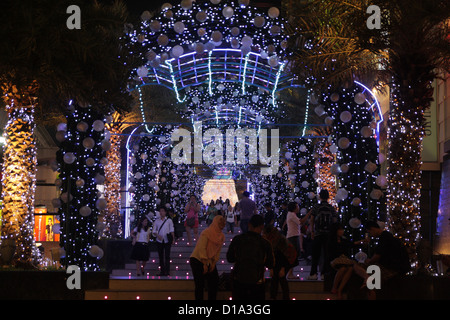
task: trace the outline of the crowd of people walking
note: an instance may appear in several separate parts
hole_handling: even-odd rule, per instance
[[[159,215],[151,227],[147,217],[143,218],[132,232],[133,246],[131,258],[136,260],[137,275],[142,274],[149,257],[148,244],[151,236],[156,242],[160,266],[160,275],[170,275],[170,253],[171,247],[181,235],[175,226],[182,224],[187,234],[187,244],[194,247],[189,260],[195,283],[195,299],[203,300],[204,287],[208,285],[208,299],[216,299],[219,283],[219,276],[216,265],[219,259],[224,243],[225,232],[233,235],[238,228],[238,234],[233,237],[226,253],[226,260],[234,264],[231,278],[232,296],[234,300],[245,299],[265,300],[265,270],[270,269],[270,299],[277,299],[278,287],[281,287],[282,299],[290,299],[289,282],[299,278],[293,274],[294,268],[299,265],[299,260],[305,260],[312,266],[308,280],[323,280],[323,274],[334,274],[334,280],[331,292],[341,299],[343,290],[353,274],[361,277],[365,283],[368,277],[364,270],[365,265],[351,258],[350,250],[357,246],[363,246],[369,239],[350,243],[344,236],[344,228],[339,222],[338,215],[333,206],[329,204],[329,194],[325,189],[319,192],[318,202],[304,215],[300,216],[299,204],[295,202],[283,203],[276,214],[270,203],[264,204],[264,212],[258,212],[256,203],[251,199],[248,191],[244,192],[240,201],[233,206],[228,199],[212,201],[203,209],[196,196],[191,196],[184,210],[185,216],[184,224],[172,210],[167,210],[163,205],[159,210]],[[394,240],[375,224],[368,224],[368,231],[372,236],[380,237],[381,243],[375,252],[375,256],[365,262],[380,264],[388,278],[405,270],[398,267],[402,264],[397,260],[401,253],[401,247],[393,245]],[[206,228],[199,235],[198,230],[201,220],[205,220]]]

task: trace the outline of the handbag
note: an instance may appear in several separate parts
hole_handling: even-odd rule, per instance
[[[170,232],[166,234],[168,241],[169,244],[172,244],[173,240],[172,232],[171,234]],[[169,218],[166,218],[162,224],[161,225],[158,231],[158,235],[159,233],[161,230],[161,229],[165,223]],[[164,240],[163,241],[164,243]]]
[[[187,218],[186,221],[186,225],[189,227],[194,227],[195,225],[195,217],[190,217],[192,218]]]
[[[342,266],[346,266],[353,265],[355,262],[351,259],[344,255],[340,255],[340,256],[331,261],[330,264],[334,269],[338,268]]]

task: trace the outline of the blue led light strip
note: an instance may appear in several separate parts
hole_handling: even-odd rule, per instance
[[[171,65],[170,61],[166,61],[165,63],[169,66],[170,72],[171,77],[173,86],[176,96],[177,100],[179,103],[183,103],[185,101],[186,97],[186,96],[182,99],[180,99],[180,97],[176,83],[176,79],[175,78],[172,63]]]
[[[309,109],[310,99],[311,89],[309,89],[308,92],[306,104],[305,118],[304,122],[304,126],[302,135],[303,135],[304,137],[307,126],[308,117],[309,113]]]
[[[246,74],[248,61],[250,53],[248,53],[245,58],[244,68],[243,72],[242,87],[242,94],[245,95],[245,88]]]
[[[280,77],[283,70],[285,66],[285,63],[281,64],[277,73],[276,78],[274,85],[274,87],[272,93],[272,103],[274,107],[277,107],[275,96],[277,89]]]
[[[212,51],[209,52],[208,63],[209,80],[209,93],[211,97],[213,95],[212,88],[212,80],[211,63],[211,59]]]

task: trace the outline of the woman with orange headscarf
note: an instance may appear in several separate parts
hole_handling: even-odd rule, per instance
[[[216,264],[219,259],[225,237],[223,231],[222,231],[225,226],[225,218],[220,215],[214,218],[210,226],[201,233],[193,252],[190,257],[190,263],[194,278],[195,288],[195,300],[203,300],[203,293],[206,280],[208,283],[208,300],[216,300],[219,279],[218,270],[217,272]]]

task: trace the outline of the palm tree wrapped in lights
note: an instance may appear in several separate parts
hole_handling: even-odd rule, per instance
[[[103,231],[103,237],[115,239],[121,238],[123,233],[123,228],[120,217],[121,203],[121,194],[120,190],[121,186],[121,164],[122,160],[121,151],[122,135],[125,130],[136,122],[141,120],[137,113],[132,112],[126,113],[122,113],[114,112],[110,117],[110,122],[106,124],[106,129],[109,131],[111,147],[106,153],[107,163],[104,168],[105,172],[104,194],[107,204],[104,214],[105,229]]]
[[[72,99],[80,103],[94,105],[108,109],[112,104],[118,110],[127,109],[132,97],[125,89],[128,77],[127,70],[131,65],[126,66],[119,57],[121,48],[118,44],[119,35],[123,28],[127,13],[124,5],[118,2],[106,6],[90,1],[77,2],[83,5],[83,17],[80,30],[73,31],[66,27],[66,18],[67,3],[58,0],[44,1],[38,5],[32,0],[15,1],[5,0],[0,3],[0,88],[3,101],[7,106],[8,123],[5,129],[6,141],[2,181],[4,213],[2,219],[2,239],[14,242],[17,249],[12,264],[29,266],[35,263],[33,228],[35,177],[37,164],[35,135],[34,137],[35,115],[46,117],[56,109],[60,113],[65,112],[68,102]]]
[[[34,118],[34,107],[36,103],[36,97],[37,83],[32,83],[28,88],[27,94],[21,94],[15,86],[3,85],[3,91],[8,93],[2,97],[6,105],[9,119],[5,129],[6,141],[4,149],[4,159],[2,171],[3,176],[8,178],[2,180],[2,196],[4,203],[2,215],[2,246],[10,245],[16,248],[16,265],[31,265],[36,257],[34,242],[34,193],[36,185],[36,144],[34,138],[35,123]]]

